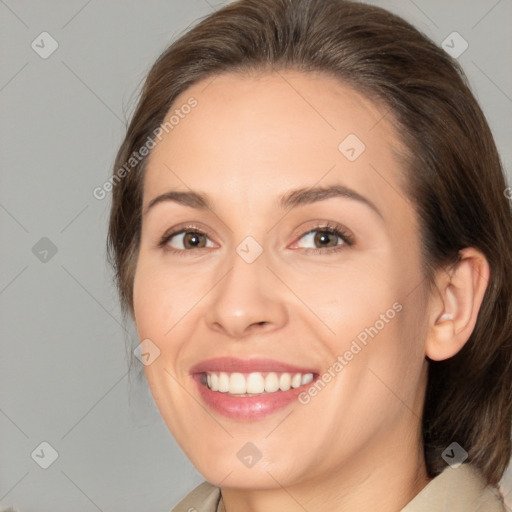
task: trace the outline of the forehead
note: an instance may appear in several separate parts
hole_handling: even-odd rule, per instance
[[[387,108],[370,100],[351,87],[323,73],[281,70],[261,73],[226,73],[197,82],[178,96],[166,116],[167,126],[149,157],[144,187],[146,201],[170,187],[199,189],[213,196],[222,194],[221,183],[226,194],[231,190],[244,191],[248,202],[250,194],[264,199],[272,189],[277,194],[295,186],[342,183],[368,195],[390,200],[400,192],[401,171],[394,153],[403,149]]]

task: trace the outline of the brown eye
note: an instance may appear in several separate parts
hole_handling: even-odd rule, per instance
[[[182,232],[175,233],[169,236],[166,241],[166,245],[168,245],[173,248],[177,250],[181,250],[194,249],[206,247],[212,247],[212,245],[207,245],[208,241],[208,237],[203,233],[195,231],[180,231]]]
[[[319,245],[321,247],[332,247],[338,245],[337,242],[339,237],[335,234],[327,231],[317,231],[314,237],[314,243]]]
[[[301,248],[312,249],[331,248],[346,245],[350,245],[349,241],[340,230],[328,228],[318,228],[305,233],[300,239],[297,246]],[[312,244],[314,247],[307,247]],[[304,241],[307,245],[304,245]]]

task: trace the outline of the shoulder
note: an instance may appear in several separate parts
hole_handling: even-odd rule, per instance
[[[195,488],[180,501],[170,512],[217,512],[220,498],[220,489],[217,487],[205,481]]]
[[[463,464],[455,469],[449,466],[439,475],[432,480],[428,484],[401,512],[435,512],[439,511],[462,512],[506,512],[503,499],[497,487],[487,485],[483,476],[477,468],[470,464]]]

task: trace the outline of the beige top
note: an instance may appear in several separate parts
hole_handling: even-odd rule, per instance
[[[473,466],[469,464],[463,464],[455,469],[448,466],[443,472],[432,480],[403,508],[400,512],[506,512],[502,497],[497,488],[488,486],[480,472]],[[181,501],[170,512],[226,512],[221,497],[220,489],[205,481],[194,489]]]

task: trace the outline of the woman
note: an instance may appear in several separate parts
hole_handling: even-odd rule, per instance
[[[380,8],[341,0],[240,0],[207,17],[171,45],[153,65],[116,160],[108,245],[124,312],[135,321],[146,376],[155,402],[174,437],[206,481],[176,506],[175,511],[369,511],[505,511],[497,486],[510,458],[512,362],[511,214],[502,167],[489,127],[456,62],[406,22]]]

